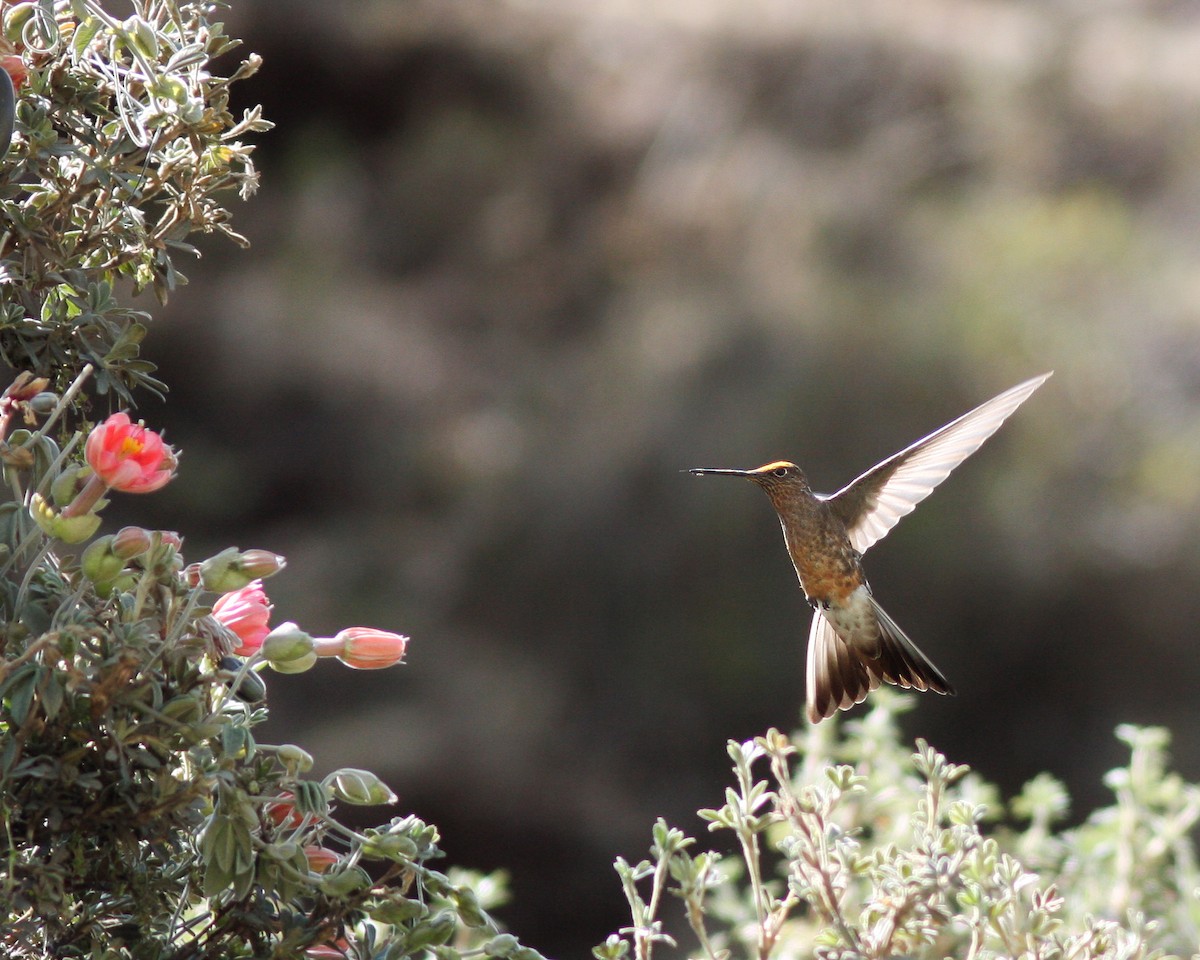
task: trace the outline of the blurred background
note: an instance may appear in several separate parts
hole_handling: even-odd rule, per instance
[[[278,129],[259,138],[260,194],[234,212],[253,249],[211,241],[142,347],[173,391],[166,406],[148,397],[138,412],[185,451],[180,478],[158,496],[121,503],[128,519],[182,531],[192,560],[230,544],[285,553],[290,567],[268,584],[277,614],[319,634],[366,623],[412,634],[408,665],[373,675],[328,665],[272,681],[268,742],[295,741],[317,754],[319,774],[344,764],[378,771],[401,796],[399,808],[438,823],[452,864],[510,871],[515,901],[500,914],[524,940],[552,957],[578,957],[628,919],[611,860],[644,856],[658,815],[694,834],[728,780],[725,742],[800,724],[808,614],[767,499],[749,485],[687,476],[681,469],[794,459],[827,491],[1006,387],[1049,368],[1057,372],[1005,428],[867,557],[876,596],[959,688],[958,698],[922,697],[906,727],[1011,792],[1044,768],[1069,783],[1077,820],[1108,798],[1099,778],[1125,755],[1111,734],[1118,721],[1170,726],[1178,769],[1199,780],[1200,594],[1200,6],[1168,0],[403,0],[236,0],[227,22],[266,63],[241,89],[241,107],[261,102]]]

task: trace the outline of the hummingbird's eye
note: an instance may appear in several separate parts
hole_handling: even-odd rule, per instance
[[[781,478],[788,476],[790,472],[790,468],[786,467],[779,467],[772,471],[774,476]]]

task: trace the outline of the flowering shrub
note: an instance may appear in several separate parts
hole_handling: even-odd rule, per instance
[[[696,945],[688,957],[819,958],[826,960],[913,958],[1108,960],[1194,955],[1200,932],[1200,872],[1191,833],[1200,817],[1200,789],[1165,770],[1166,732],[1123,725],[1117,734],[1131,749],[1130,763],[1105,777],[1117,802],[1092,814],[1081,826],[1054,833],[1069,804],[1062,784],[1043,773],[1006,807],[992,786],[919,740],[914,754],[900,743],[894,718],[910,701],[881,689],[862,718],[809,728],[793,740],[773,730],[751,742],[728,744],[736,781],[720,808],[699,811],[711,830],[733,834],[740,856],[726,859],[661,821],[654,825],[650,859],[632,865],[618,858],[616,868],[631,908],[632,922],[592,951],[597,960],[649,960],[656,948],[669,949],[676,943],[660,914],[670,892],[683,903],[685,925]]]
[[[334,816],[339,805],[395,805],[396,795],[371,772],[345,767],[320,780],[305,779],[313,760],[299,746],[258,744],[253,729],[266,718],[264,665],[286,674],[312,667],[322,655],[364,669],[401,663],[408,638],[388,631],[353,626],[330,638],[314,638],[291,622],[269,630],[271,607],[260,578],[284,569],[283,559],[267,551],[229,549],[198,564],[185,564],[178,534],[131,527],[92,540],[77,556],[56,548],[55,531],[76,535],[75,522],[95,531],[105,504],[95,490],[145,491],[171,479],[176,459],[156,435],[119,414],[61,446],[35,425],[41,409],[65,417],[67,405],[46,390],[47,382],[23,374],[0,399],[25,426],[0,438],[8,488],[17,495],[0,509],[4,561],[0,589],[5,627],[0,642],[0,816],[11,847],[0,865],[0,942],[7,956],[159,956],[188,947],[196,957],[290,956],[311,946],[320,956],[411,955],[537,957],[496,928],[472,883],[429,866],[438,853],[436,829],[409,814],[364,832],[345,827]],[[34,496],[37,489],[60,490],[66,505]],[[75,464],[70,452],[81,448],[88,462]]]
[[[389,631],[353,626],[330,638],[313,638],[293,622],[270,627],[272,609],[262,582],[285,567],[273,551],[229,549],[188,564],[179,533],[130,526],[99,535],[109,496],[155,492],[176,476],[179,458],[154,430],[118,411],[87,430],[86,411],[96,396],[127,406],[138,389],[163,390],[139,352],[149,316],[120,306],[113,293],[121,279],[165,297],[183,280],[172,261],[192,232],[220,232],[241,243],[216,195],[228,187],[250,194],[257,180],[243,136],[270,128],[254,108],[237,121],[227,110],[228,86],[258,69],[252,56],[226,78],[213,74],[211,59],[235,46],[211,15],[220,3],[144,0],[123,20],[94,0],[40,0],[0,6],[0,190],[0,354],[21,372],[0,396],[0,724],[0,952],[6,957],[182,958],[295,957],[538,957],[499,929],[486,910],[501,898],[495,880],[436,870],[438,829],[407,812],[368,830],[352,830],[337,819],[345,805],[394,806],[398,797],[372,772],[348,767],[312,780],[313,759],[300,746],[260,744],[254,733],[267,715],[265,668],[284,674],[310,669],[323,657],[368,670],[401,663],[409,640]]]

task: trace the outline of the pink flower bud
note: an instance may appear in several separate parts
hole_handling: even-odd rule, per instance
[[[340,631],[334,639],[342,642],[342,651],[338,658],[346,665],[356,669],[379,669],[389,667],[400,662],[405,655],[408,637],[394,633],[366,627],[351,627]]]
[[[316,845],[306,845],[303,849],[311,871],[318,874],[323,874],[331,867],[340,862],[341,858],[337,852],[328,848]]]
[[[111,548],[113,555],[123,560],[129,560],[146,552],[152,545],[152,536],[151,532],[137,526],[127,526],[122,528],[113,536]]]
[[[126,413],[121,412],[112,415],[92,430],[85,444],[85,458],[95,474],[106,487],[128,493],[147,493],[161,488],[173,477],[177,466],[176,453],[164,443],[160,435],[147,429],[140,423],[134,424]]]
[[[250,549],[241,553],[236,565],[239,570],[244,574],[258,579],[268,577],[282,570],[287,565],[284,557],[263,549]]]
[[[287,562],[283,557],[265,550],[255,549],[242,552],[235,547],[229,547],[202,562],[200,566],[202,582],[207,589],[223,593],[237,590],[253,581],[276,573],[283,569]]]
[[[240,643],[232,652],[240,656],[250,656],[258,651],[269,632],[269,620],[272,607],[262,587],[261,581],[257,580],[244,588],[225,594],[217,600],[213,607],[212,616],[238,637]]]

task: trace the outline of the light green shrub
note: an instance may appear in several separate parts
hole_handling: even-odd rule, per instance
[[[915,958],[1109,960],[1195,955],[1200,927],[1200,880],[1191,833],[1200,814],[1200,788],[1167,771],[1165,730],[1122,726],[1117,734],[1131,749],[1130,763],[1106,775],[1115,803],[1093,813],[1080,827],[1058,829],[1069,803],[1064,787],[1048,774],[1035,777],[1006,807],[994,787],[919,740],[914,753],[900,743],[894,718],[908,701],[881,689],[863,717],[811,727],[793,740],[773,730],[751,742],[728,744],[736,778],[721,807],[699,812],[713,830],[737,838],[738,857],[701,850],[698,842],[660,821],[654,826],[651,858],[634,865],[618,859],[616,867],[631,907],[632,922],[593,951],[598,960],[672,953],[677,939],[665,927],[668,901],[681,899],[692,945],[680,956],[716,958]]]

